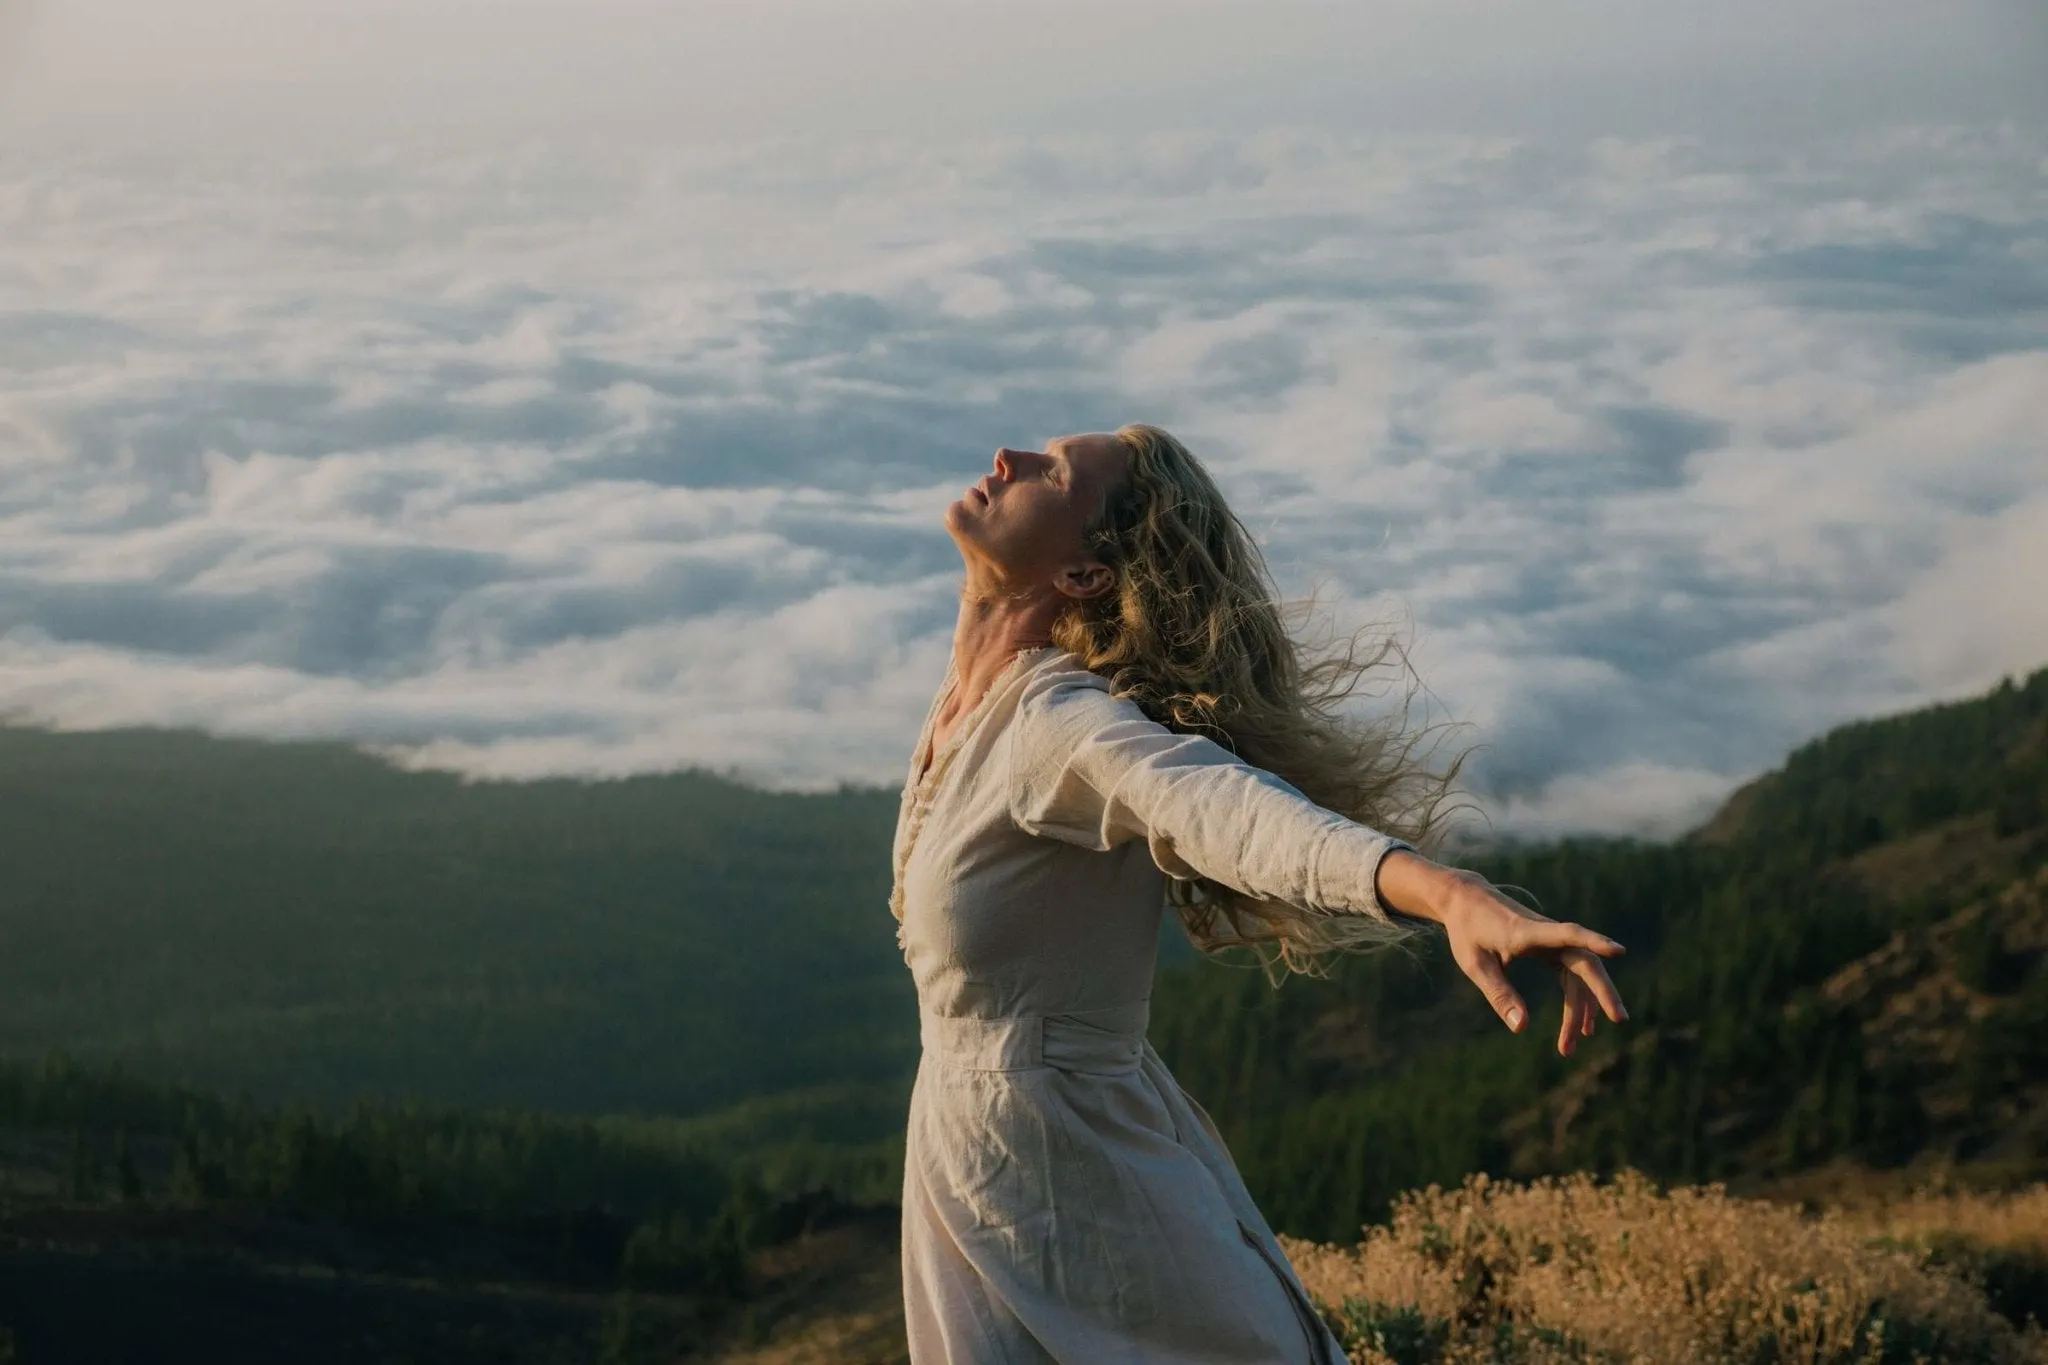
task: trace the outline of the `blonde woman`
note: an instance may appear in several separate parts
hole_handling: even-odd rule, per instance
[[[1198,462],[1164,430],[1130,426],[995,454],[992,469],[945,514],[966,568],[951,665],[916,744],[895,840],[892,911],[919,996],[923,1053],[911,1102],[903,1196],[903,1291],[913,1363],[1171,1365],[1342,1361],[1205,1112],[1182,1092],[1144,1037],[1157,933],[1168,904],[1203,950],[1249,945],[1277,968],[1313,971],[1330,953],[1397,940],[1415,919],[1442,925],[1455,960],[1514,1032],[1529,1013],[1502,970],[1509,959],[1535,955],[1556,965],[1565,996],[1559,1051],[1625,1010],[1600,960],[1622,948],[1592,930],[1535,916],[1475,876],[1437,865],[1414,851],[1433,825],[1447,782],[1418,765],[1412,735],[1354,720],[1338,706],[1370,665],[1346,654],[1311,661],[1288,635],[1257,549]]]

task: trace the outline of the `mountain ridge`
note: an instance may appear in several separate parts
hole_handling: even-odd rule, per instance
[[[834,1165],[820,1150],[895,1143],[916,1049],[914,992],[883,923],[892,792],[769,793],[708,774],[501,784],[406,772],[338,744],[279,745],[152,731],[75,734],[0,729],[0,854],[17,873],[0,924],[14,950],[0,964],[0,1054],[34,1057],[54,1047],[204,1086],[331,1104],[368,1094],[564,1111],[702,1116],[733,1150],[791,1148],[787,1180]],[[1539,1035],[1509,1039],[1440,953],[1386,954],[1341,962],[1331,980],[1268,985],[1259,973],[1165,952],[1154,992],[1152,1038],[1188,1090],[1213,1112],[1277,1227],[1342,1241],[1400,1190],[1470,1172],[1635,1166],[1667,1178],[1763,1181],[1838,1159],[1890,1164],[1939,1147],[1951,1160],[2037,1163],[2035,1081],[2047,1063],[2029,1041],[2043,978],[2026,884],[2048,854],[2048,668],[1974,698],[1835,728],[1737,790],[1702,827],[1670,843],[1584,837],[1495,851],[1474,864],[1631,945],[1617,972],[1636,1018],[1561,1062]],[[1947,1031],[1935,1044],[1887,1011],[1901,973],[1926,987]],[[1947,1071],[2021,1096],[1997,1120],[1971,1128]],[[1533,1002],[1555,989],[1523,974]]]
[[[1669,843],[1579,838],[1497,851],[1471,860],[1496,881],[1536,889],[1550,914],[1585,921],[1630,945],[1615,969],[1633,1020],[1604,1030],[1567,1063],[1549,1051],[1556,987],[1533,971],[1519,977],[1539,1013],[1525,1037],[1509,1038],[1438,949],[1340,963],[1329,981],[1278,990],[1201,964],[1162,978],[1155,1000],[1155,1040],[1180,1080],[1212,1110],[1274,1223],[1323,1240],[1348,1241],[1402,1189],[1455,1182],[1474,1170],[1523,1175],[1633,1167],[1669,1181],[1721,1180],[1759,1190],[1827,1164],[1976,1170],[1978,1178],[2019,1178],[2048,1169],[2048,954],[2035,927],[2037,883],[2048,852],[2048,668],[1972,699],[1839,727],[1792,751],[1782,765],[1744,785],[1694,834]],[[1920,998],[1941,1026],[1904,1026]]]

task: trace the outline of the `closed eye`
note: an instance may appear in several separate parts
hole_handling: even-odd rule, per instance
[[[1056,448],[1048,447],[1048,472],[1050,481],[1060,488],[1067,488],[1071,483],[1071,472],[1066,456]]]

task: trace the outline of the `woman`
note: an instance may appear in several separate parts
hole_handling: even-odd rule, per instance
[[[1271,964],[1311,972],[1331,952],[1394,940],[1411,931],[1388,914],[1441,924],[1456,960],[1514,1032],[1528,1017],[1502,966],[1525,954],[1554,962],[1565,990],[1560,1052],[1624,1009],[1599,959],[1622,948],[1593,931],[1536,917],[1476,878],[1418,855],[1448,782],[1418,768],[1401,733],[1348,721],[1336,706],[1368,666],[1347,655],[1309,663],[1284,631],[1261,557],[1198,462],[1165,431],[1129,425],[1115,433],[1059,438],[1040,451],[998,450],[991,470],[945,514],[967,569],[949,671],[916,745],[895,840],[892,910],[919,995],[923,1052],[909,1114],[901,1247],[910,1353],[917,1365],[1062,1361],[1070,1365],[1341,1361],[1206,1113],[1181,1091],[1144,1037],[1160,914],[1171,902],[1199,948],[1250,945]]]

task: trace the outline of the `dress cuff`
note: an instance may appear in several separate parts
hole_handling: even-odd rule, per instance
[[[1363,915],[1406,925],[1425,923],[1390,912],[1377,895],[1377,871],[1385,855],[1397,849],[1415,851],[1412,844],[1354,823],[1335,827],[1321,842],[1316,856],[1316,878],[1319,906],[1332,912]]]

